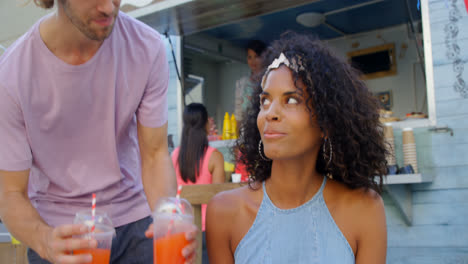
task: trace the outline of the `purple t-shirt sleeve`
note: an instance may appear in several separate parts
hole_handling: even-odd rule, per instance
[[[167,122],[168,114],[167,92],[168,88],[169,72],[169,66],[166,57],[164,44],[161,39],[159,42],[159,48],[152,66],[149,78],[145,88],[141,102],[137,111],[137,117],[139,122],[146,127],[159,127],[163,125]]]
[[[19,106],[12,96],[8,93],[6,89],[0,85],[0,170],[11,171],[19,171],[29,169],[32,164],[32,157],[30,147],[28,142],[24,119],[23,118],[22,112]]]

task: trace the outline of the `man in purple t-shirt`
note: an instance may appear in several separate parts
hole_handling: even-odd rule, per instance
[[[152,263],[152,240],[145,237],[144,233],[151,221],[149,216],[157,198],[175,195],[176,179],[167,147],[167,107],[168,65],[161,36],[151,28],[119,11],[120,0],[60,0],[56,11],[40,20],[0,57],[0,216],[10,232],[31,249],[28,253],[30,263],[89,263],[91,255],[70,255],[73,250],[96,247],[96,242],[72,237],[87,232],[86,227],[72,224],[75,212],[91,208],[91,193],[96,193],[98,210],[107,212],[117,230],[117,235],[112,246],[111,263]],[[34,0],[38,4],[48,9],[54,5],[54,0]],[[192,261],[195,247],[194,242],[183,250]],[[191,232],[186,235],[193,242],[195,233]]]

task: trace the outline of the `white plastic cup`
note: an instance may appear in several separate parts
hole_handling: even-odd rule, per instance
[[[94,218],[94,222],[93,219],[91,209],[90,210],[80,211],[75,214],[74,224],[83,224],[87,226],[90,230],[94,225],[94,231],[85,234],[78,237],[90,239],[95,239],[97,242],[97,248],[92,249],[76,250],[72,254],[91,254],[93,259],[92,263],[109,263],[110,259],[110,255],[112,243],[112,240],[115,235],[115,230],[113,226],[112,222],[105,212],[100,211],[96,210]]]
[[[193,230],[193,210],[189,202],[182,198],[168,197],[164,197],[158,200],[152,215],[154,225],[154,241],[153,245],[154,259],[154,263],[162,264],[185,263],[185,259],[182,254],[182,249],[189,244],[185,237],[186,232]]]
[[[232,178],[232,182],[235,183],[240,183],[241,181],[241,174],[237,173],[233,173],[231,176]]]

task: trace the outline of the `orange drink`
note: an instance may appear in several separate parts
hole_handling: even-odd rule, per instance
[[[187,200],[177,197],[162,197],[157,201],[153,215],[153,239],[154,264],[182,264],[186,262],[185,258],[182,254],[182,251],[189,243],[186,238],[186,233],[193,230],[193,210],[190,204]]]
[[[177,264],[181,263],[181,264],[185,263],[185,259],[182,255],[182,249],[189,244],[185,237],[185,233],[181,233],[173,234],[167,236],[161,237],[155,240],[154,241],[154,252],[156,252],[154,259],[154,264]]]
[[[92,256],[92,262],[88,263],[90,264],[109,264],[110,260],[110,249],[105,249],[95,248],[97,249],[92,249],[76,250],[73,252],[75,255],[82,254],[91,254]]]
[[[80,211],[75,214],[74,224],[83,224],[89,228],[89,232],[75,237],[82,239],[94,239],[97,243],[97,248],[91,249],[86,249],[74,250],[73,255],[83,254],[92,254],[92,260],[89,264],[109,264],[110,260],[112,240],[115,235],[115,230],[113,226],[112,222],[105,212],[102,212],[98,210],[93,214],[90,209],[89,211],[85,211]]]

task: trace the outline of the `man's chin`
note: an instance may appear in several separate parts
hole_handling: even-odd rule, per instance
[[[83,31],[82,31],[89,39],[97,41],[102,41],[109,37],[111,34],[113,30],[115,24],[115,20],[114,18],[114,22],[110,25],[106,27],[102,27],[94,25],[94,24],[90,22],[89,21],[87,30]]]
[[[111,32],[112,34],[113,27],[109,28],[111,29],[95,31],[93,33],[87,34],[87,37],[92,40],[99,41],[103,41],[110,36]]]

